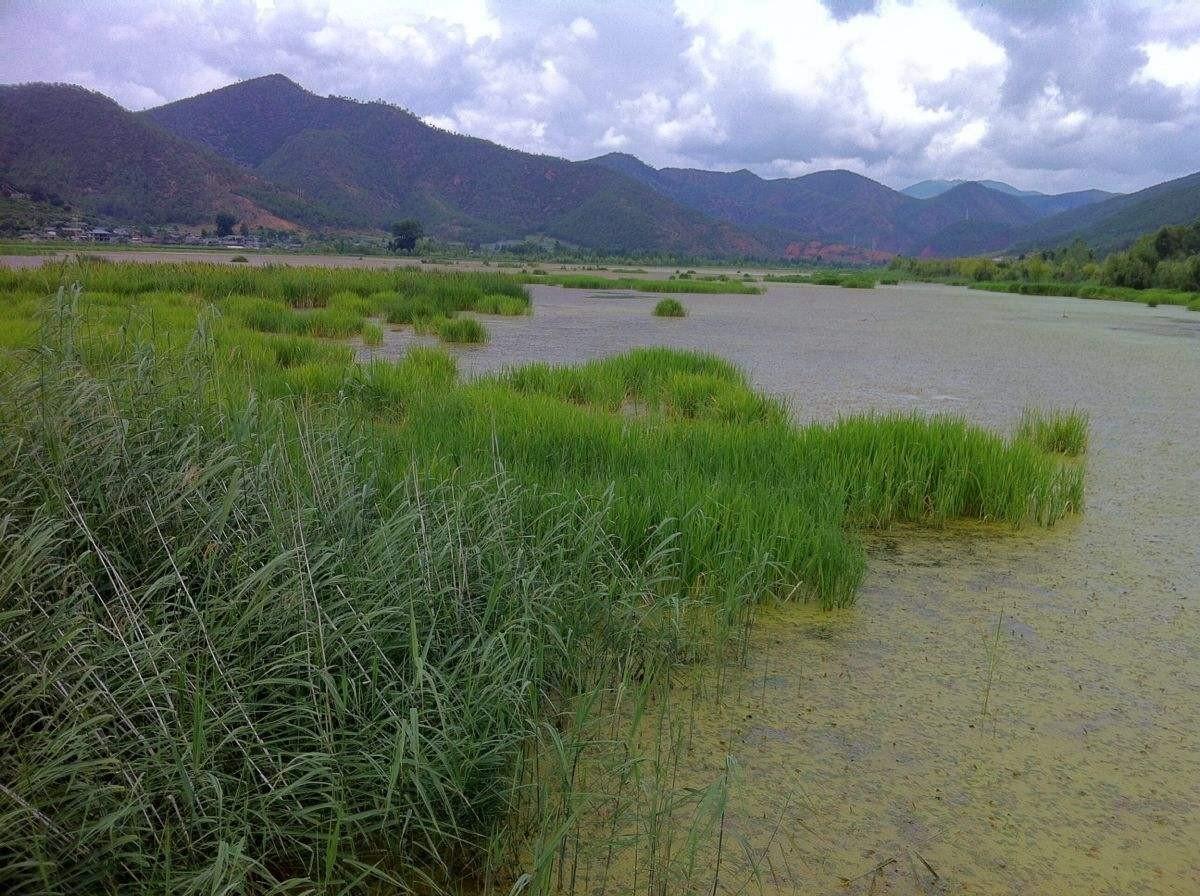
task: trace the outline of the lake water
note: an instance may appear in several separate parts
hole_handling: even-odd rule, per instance
[[[988,427],[1009,428],[1025,405],[1084,408],[1092,419],[1086,514],[1049,531],[904,530],[873,538],[869,572],[856,606],[830,615],[804,606],[768,609],[755,630],[747,663],[720,702],[700,705],[680,776],[699,785],[722,774],[727,754],[736,761],[717,892],[1066,894],[1200,893],[1200,314],[1166,307],[984,293],[924,284],[863,290],[774,284],[764,296],[685,296],[691,316],[677,321],[650,316],[656,297],[536,287],[532,318],[487,318],[493,341],[486,347],[456,350],[465,374],[532,360],[571,362],[660,343],[721,354],[745,368],[758,388],[786,397],[802,421],[873,409],[957,413]],[[401,352],[413,337],[392,332],[381,353]]]

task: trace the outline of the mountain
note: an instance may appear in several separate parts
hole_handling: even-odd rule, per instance
[[[1131,194],[1118,195],[1097,203],[1063,212],[1038,222],[1025,230],[1015,242],[1015,249],[1049,248],[1080,239],[1101,254],[1127,246],[1140,236],[1163,226],[1188,224],[1200,218],[1200,172],[1153,186]]]
[[[144,120],[207,148],[308,199],[315,200],[363,226],[383,227],[400,218],[415,217],[439,237],[476,243],[543,235],[574,244],[613,251],[656,251],[719,256],[770,253],[770,246],[726,222],[707,218],[617,172],[599,166],[513,150],[481,139],[436,129],[405,110],[380,102],[367,103],[312,94],[280,74],[246,81],[140,113]]]
[[[958,186],[968,183],[978,183],[994,191],[1010,195],[1026,197],[1047,195],[1036,191],[1029,191],[1021,190],[1007,183],[993,180],[968,181],[963,179],[949,180],[932,179],[919,182],[899,191],[916,199],[927,199],[932,198]]]
[[[128,223],[210,224],[217,212],[228,211],[251,226],[374,231],[413,216],[434,236],[476,244],[537,236],[604,251],[701,256],[881,261],[896,253],[931,256],[969,254],[1063,243],[1080,236],[1100,250],[1121,246],[1147,230],[1200,218],[1200,173],[1123,197],[1092,190],[1053,195],[1022,191],[1001,182],[927,181],[899,191],[847,170],[821,171],[794,178],[765,179],[751,172],[652,167],[631,155],[615,153],[580,162],[512,150],[488,141],[435,128],[395,105],[314,95],[282,75],[267,75],[135,114],[97,93],[66,85],[31,84],[0,87],[0,178],[14,196],[45,197],[85,212]],[[17,209],[8,217],[15,221],[41,220]]]
[[[88,211],[115,219],[139,223],[209,223],[218,211],[229,211],[251,225],[287,229],[296,221],[316,222],[322,220],[323,210],[299,203],[277,187],[195,145],[170,134],[126,110],[104,95],[69,85],[29,84],[0,87],[0,179],[19,185],[23,190],[55,195]]]
[[[1007,245],[1022,228],[1040,217],[1024,197],[1011,196],[976,183],[962,183],[927,199],[916,199],[863,176],[844,170],[822,171],[794,178],[764,179],[748,171],[722,172],[674,168],[656,169],[625,153],[610,153],[590,161],[626,175],[687,206],[760,235],[768,242],[786,241],[789,249],[813,241],[879,253],[932,254],[958,254],[997,250]]]
[[[930,199],[941,195],[950,190],[968,183],[976,183],[993,191],[1021,198],[1038,217],[1046,217],[1075,208],[1103,201],[1118,194],[1093,189],[1057,194],[1048,194],[1036,191],[1022,190],[1003,182],[991,180],[972,181],[960,180],[927,180],[909,186],[900,191],[911,198]]]

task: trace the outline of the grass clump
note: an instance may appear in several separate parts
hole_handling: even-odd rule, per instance
[[[875,277],[871,275],[848,275],[843,277],[838,285],[845,288],[870,289],[875,288],[877,281]]]
[[[484,325],[474,318],[466,317],[449,318],[437,320],[436,333],[443,342],[459,344],[483,344],[489,340],[489,334]]]
[[[362,326],[361,335],[365,345],[373,347],[377,347],[383,343],[384,336],[383,329],[376,323],[372,321],[365,321]]]
[[[485,314],[513,316],[522,315],[528,313],[530,309],[528,303],[511,296],[492,294],[487,294],[476,300],[472,306],[472,310],[478,313]]]
[[[1016,438],[1030,442],[1043,451],[1076,457],[1085,453],[1088,446],[1089,423],[1087,413],[1079,411],[1049,412],[1028,407],[1023,413],[1016,432]]]
[[[654,316],[673,318],[681,318],[687,316],[687,312],[683,304],[676,299],[671,298],[660,300],[654,307],[653,312]]]
[[[234,255],[230,260],[231,263],[247,263],[248,261],[247,257],[243,255]]]

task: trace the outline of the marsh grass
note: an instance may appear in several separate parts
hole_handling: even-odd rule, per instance
[[[681,318],[687,316],[687,311],[681,302],[675,299],[662,299],[653,307],[653,316],[673,318]]]
[[[798,428],[777,399],[757,393],[740,370],[716,357],[651,348],[570,368],[535,364],[463,382],[445,350],[415,347],[401,361],[354,364],[350,346],[292,329],[316,309],[351,320],[407,295],[375,278],[299,286],[285,268],[258,296],[222,273],[201,292],[178,287],[207,272],[129,266],[124,286],[101,264],[96,286],[42,302],[43,271],[7,275],[0,314],[0,556],[0,782],[0,844],[20,844],[10,888],[71,892],[450,892],[466,879],[483,892],[596,892],[616,855],[630,854],[658,893],[693,889],[694,853],[720,825],[731,774],[686,797],[673,786],[673,763],[686,742],[682,720],[670,703],[672,671],[699,660],[738,656],[757,602],[769,595],[841,606],[853,600],[865,563],[860,531],[905,521],[936,525],[959,517],[1046,526],[1082,506],[1083,468],[1047,453],[1031,438],[1006,439],[956,418],[881,414]],[[435,309],[490,294],[454,299],[451,286],[432,284],[422,294]]]
[[[1076,410],[1065,412],[1050,412],[1028,407],[1023,413],[1016,431],[1016,438],[1027,441],[1037,446],[1042,451],[1061,454],[1071,457],[1077,457],[1087,452],[1089,426],[1088,415],[1084,412]]]
[[[880,280],[878,275],[873,272],[851,271],[815,271],[810,274],[768,274],[762,278],[764,282],[791,283],[806,283],[814,285],[847,287],[848,288],[874,288]]]
[[[437,335],[443,342],[461,344],[483,344],[489,340],[489,334],[484,325],[474,318],[466,317],[460,317],[451,319],[441,319],[437,326]]]

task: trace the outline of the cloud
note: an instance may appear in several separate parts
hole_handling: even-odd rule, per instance
[[[611,150],[631,151],[653,164],[754,170],[765,176],[788,176],[826,167],[849,167],[897,186],[928,177],[997,177],[1031,189],[1135,188],[1200,168],[1200,5],[1192,0],[989,0],[719,0],[583,1],[566,5],[554,0],[444,0],[435,5],[408,0],[383,4],[366,0],[126,0],[118,5],[96,0],[14,0],[0,5],[0,81],[69,80],[104,92],[131,108],[143,108],[269,72],[282,71],[313,91],[396,102],[437,125],[535,151],[580,158]]]
[[[1186,88],[1192,92],[1200,87],[1200,39],[1189,45],[1177,46],[1161,41],[1156,41],[1143,44],[1140,49],[1146,54],[1146,64],[1134,74],[1135,82],[1156,82],[1170,88]]]

